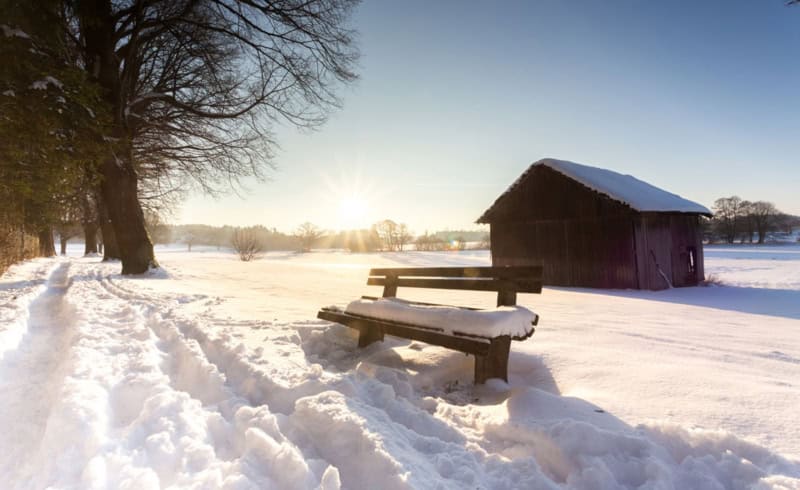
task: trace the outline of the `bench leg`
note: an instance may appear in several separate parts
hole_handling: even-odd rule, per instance
[[[511,340],[510,336],[503,336],[492,339],[488,355],[475,355],[475,363],[474,380],[475,384],[482,384],[491,378],[499,378],[508,381],[508,362]]]
[[[369,327],[363,326],[359,328],[359,332],[358,347],[365,347],[377,341],[384,341],[384,334],[382,329],[374,327]]]

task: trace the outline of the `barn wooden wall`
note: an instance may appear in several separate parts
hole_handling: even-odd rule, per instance
[[[546,166],[534,169],[534,174],[498,204],[490,217],[493,265],[543,265],[543,283],[550,285],[606,288],[663,289],[670,283],[674,286],[694,285],[703,278],[702,239],[698,215],[635,212],[628,207],[590,190]],[[687,247],[694,247],[696,251],[697,274],[689,276]]]
[[[637,288],[637,280],[632,223],[629,218],[619,218],[612,220],[563,220],[533,221],[491,224],[491,233],[493,265],[532,265],[541,264],[543,268],[543,282],[548,285],[597,287],[602,288]]]

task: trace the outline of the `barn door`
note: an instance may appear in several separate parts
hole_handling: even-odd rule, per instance
[[[692,239],[695,231],[690,220],[685,217],[679,217],[673,216],[671,219],[671,232],[674,240],[673,257],[673,285],[677,287],[684,286],[692,286],[698,283],[699,260],[701,260],[695,243]]]

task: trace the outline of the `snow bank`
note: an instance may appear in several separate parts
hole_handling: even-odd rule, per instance
[[[483,447],[498,448],[501,454],[513,459],[533,458],[541,471],[552,482],[567,488],[592,489],[643,488],[711,489],[782,488],[795,488],[800,482],[800,466],[753,444],[721,432],[692,430],[666,424],[631,427],[609,414],[579,399],[558,396],[533,388],[513,390],[503,405],[508,414],[499,415],[483,409],[477,413],[467,408],[455,411],[462,417],[469,414],[481,436]]]
[[[415,304],[395,298],[381,298],[377,300],[360,299],[350,302],[346,308],[345,312],[382,319],[442,329],[446,333],[458,333],[491,338],[504,335],[515,337],[527,337],[533,330],[533,324],[538,318],[536,314],[523,306],[503,306],[492,309],[472,310],[448,306],[436,306]]]
[[[18,264],[12,265],[0,279],[0,360],[2,360],[5,352],[16,349],[27,331],[30,315],[29,308],[34,299],[46,289],[45,282],[57,265],[49,260],[38,259]]]
[[[5,37],[18,37],[24,39],[30,39],[30,36],[26,33],[18,28],[13,28],[5,24],[0,24],[0,29]]]
[[[42,79],[35,81],[31,84],[29,88],[36,90],[45,90],[51,85],[57,89],[63,90],[63,83],[57,79],[51,76],[47,76]]]

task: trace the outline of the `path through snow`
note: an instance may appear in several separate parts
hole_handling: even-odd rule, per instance
[[[4,428],[3,435],[4,445],[13,449],[0,461],[0,473],[12,481],[31,478],[38,469],[26,463],[37,461],[37,456],[50,416],[50,410],[61,390],[71,342],[74,332],[74,317],[71,307],[65,303],[64,297],[70,285],[69,276],[69,263],[62,263],[54,271],[47,282],[47,288],[30,306],[30,314],[28,322],[28,331],[17,349],[8,353],[0,365],[0,393],[2,393],[3,409],[0,413],[0,427]]]

